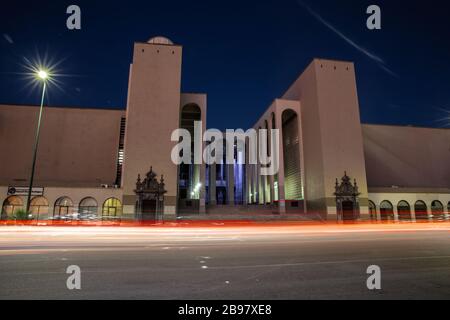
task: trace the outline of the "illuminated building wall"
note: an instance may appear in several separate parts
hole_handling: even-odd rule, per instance
[[[279,170],[275,175],[262,176],[259,165],[237,165],[237,159],[248,159],[248,153],[235,150],[235,163],[231,165],[175,165],[171,160],[171,133],[179,127],[193,131],[193,121],[202,120],[202,132],[206,131],[207,94],[180,93],[182,48],[163,38],[154,38],[148,42],[135,44],[129,78],[127,110],[45,107],[37,161],[35,185],[41,187],[44,193],[34,200],[33,211],[49,216],[80,210],[96,211],[100,215],[120,212],[124,218],[134,218],[136,198],[134,191],[138,174],[145,175],[151,166],[158,175],[164,175],[167,192],[164,211],[166,218],[175,219],[175,213],[207,213],[217,205],[227,205],[225,212],[249,204],[251,209],[275,213],[300,213],[313,214],[331,220],[337,219],[335,181],[343,176],[344,172],[357,181],[360,194],[357,206],[362,218],[405,220],[445,218],[450,207],[450,130],[393,126],[361,125],[354,66],[351,62],[315,59],[279,99],[275,99],[254,124],[253,129],[280,130]],[[11,194],[10,189],[28,186],[35,126],[38,108],[31,106],[0,105],[0,202],[6,215],[25,205],[23,194]]]

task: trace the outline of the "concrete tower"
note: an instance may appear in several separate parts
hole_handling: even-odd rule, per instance
[[[320,59],[315,59],[288,90],[283,97],[284,99],[299,100],[301,104],[304,158],[305,164],[305,196],[309,212],[320,212],[328,215],[328,219],[335,220],[336,210],[336,199],[334,195],[336,178],[340,179],[346,171],[352,180],[356,179],[359,186],[359,205],[361,214],[364,218],[368,211],[368,195],[362,135],[354,67],[353,63]]]
[[[124,216],[133,218],[136,200],[134,191],[138,174],[145,175],[149,170],[151,165],[158,176],[164,175],[165,185],[167,192],[164,199],[164,215],[175,214],[177,193],[177,167],[171,160],[171,152],[173,145],[171,138],[172,131],[179,127],[182,47],[174,44],[167,38],[158,37],[150,39],[147,43],[134,43],[133,61],[130,67],[126,122],[123,175],[122,176]]]

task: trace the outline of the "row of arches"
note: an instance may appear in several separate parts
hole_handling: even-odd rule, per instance
[[[433,220],[440,221],[445,220],[444,204],[438,200],[433,200],[430,205],[430,212],[426,203],[421,200],[417,200],[412,207],[406,200],[401,200],[396,205],[397,216],[399,221],[409,221],[414,219],[417,221],[430,220],[429,212],[431,213],[431,217]],[[393,203],[388,200],[383,200],[379,205],[379,211],[381,221],[395,220],[394,206]],[[377,207],[373,201],[369,200],[369,212],[372,220],[377,220]],[[450,200],[447,205],[447,211],[450,212]]]
[[[264,119],[258,129],[259,130],[264,129],[268,130],[267,141],[267,156],[271,156],[271,151],[270,130],[280,129],[280,140],[279,151],[282,156],[283,161],[281,170],[273,176],[261,176],[257,166],[250,170],[247,184],[248,188],[248,199],[249,203],[267,204],[281,200],[290,200],[294,203],[299,200],[303,199],[303,191],[301,177],[301,172],[300,131],[298,118],[299,116],[295,110],[290,108],[284,108],[279,115],[272,112],[268,115],[268,119]],[[283,188],[279,188],[281,184]]]
[[[200,190],[196,189],[201,181],[200,165],[194,164],[194,151],[191,154],[191,163],[181,163],[178,167],[178,189],[179,201],[178,205],[180,209],[184,208],[187,202],[192,204],[192,200],[198,200],[200,197]],[[202,120],[202,112],[200,107],[195,103],[188,103],[181,108],[180,115],[180,128],[183,129],[188,130],[192,138],[191,145],[192,150],[194,150],[194,140],[195,122]]]
[[[30,204],[30,214],[34,219],[45,218],[51,218],[55,219],[71,217],[75,219],[79,218],[81,219],[94,220],[99,218],[98,207],[98,203],[96,199],[92,197],[86,197],[81,200],[77,207],[70,197],[64,196],[57,199],[53,206],[53,212],[50,213],[49,201],[43,196],[32,197]],[[2,220],[10,219],[14,219],[17,212],[25,209],[24,201],[21,196],[12,195],[5,199],[2,206],[1,217]],[[116,198],[109,198],[102,204],[101,219],[116,219],[121,217],[122,213],[122,204],[120,200]]]

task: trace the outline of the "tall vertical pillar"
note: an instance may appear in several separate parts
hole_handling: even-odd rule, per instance
[[[258,203],[258,183],[257,172],[258,172],[256,163],[255,165],[252,165],[252,170],[253,188],[253,203],[256,204]]]
[[[260,192],[259,181],[259,165],[256,164],[255,167],[255,200],[256,204],[259,204],[259,200],[261,196],[259,190]]]
[[[261,182],[260,169],[260,165],[258,164],[255,166],[256,170],[255,174],[256,182],[256,202],[257,204],[261,204]]]
[[[269,183],[270,191],[269,189],[270,195],[270,203],[273,204],[274,202],[274,175],[270,175],[272,176],[269,176]]]
[[[270,203],[273,204],[274,202],[274,175],[271,175],[268,177],[269,189]],[[270,128],[268,131],[269,137],[268,141],[269,141],[268,147],[270,151],[270,155],[271,157],[275,156],[272,154],[272,139],[271,137],[273,128],[275,124],[273,122],[274,120],[271,116],[270,123]]]
[[[261,204],[262,200],[261,183],[261,176],[260,174],[261,170],[261,166],[259,161],[257,161],[255,172],[256,184],[256,202],[257,204]],[[259,138],[260,129],[258,129],[257,132],[257,149],[256,147],[257,153],[257,159],[259,159],[259,155],[260,149],[259,147],[260,143],[260,136]]]
[[[277,183],[278,187],[278,198],[279,204],[278,209],[279,213],[285,213],[286,211],[285,185],[284,166],[284,161],[283,142],[284,136],[283,138],[282,121],[282,113],[277,112],[275,116],[276,126],[280,131],[279,151],[279,164],[278,179]]]
[[[199,213],[205,213],[206,211],[206,187],[204,181],[205,183],[206,170],[206,166],[203,162],[203,164],[198,165],[200,170],[200,178],[199,183],[201,183],[199,195]]]
[[[214,206],[215,204],[216,206],[216,164],[214,163],[210,165],[209,166],[209,204]]]
[[[263,200],[263,202],[264,206],[267,202],[267,186],[266,184],[267,180],[267,176],[263,175],[261,175],[262,181]]]
[[[248,180],[249,186],[249,200],[250,204],[253,204],[254,202],[254,171],[253,166],[254,165],[250,164],[248,166],[249,182]]]
[[[243,184],[244,200],[244,205],[248,205],[250,203],[249,196],[251,192],[250,189],[250,182],[249,177],[250,179],[249,170],[250,172],[249,167],[248,160],[249,162],[248,149],[246,144],[244,151],[244,162],[243,167],[245,171],[244,178],[245,176],[245,180]]]
[[[227,196],[228,204],[230,205],[234,205],[234,165],[232,164],[225,164],[227,170]]]

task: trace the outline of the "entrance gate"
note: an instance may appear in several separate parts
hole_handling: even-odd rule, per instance
[[[359,219],[359,206],[358,197],[360,194],[358,191],[358,187],[355,179],[353,185],[350,181],[350,179],[345,171],[343,178],[342,176],[340,185],[337,178],[336,180],[335,189],[336,205],[338,220],[343,221],[351,221]]]
[[[166,193],[163,175],[161,175],[160,182],[157,181],[156,176],[151,166],[149,171],[142,182],[140,175],[138,175],[135,192],[137,196],[136,209],[136,220],[146,222],[161,222],[164,209],[164,194]]]

